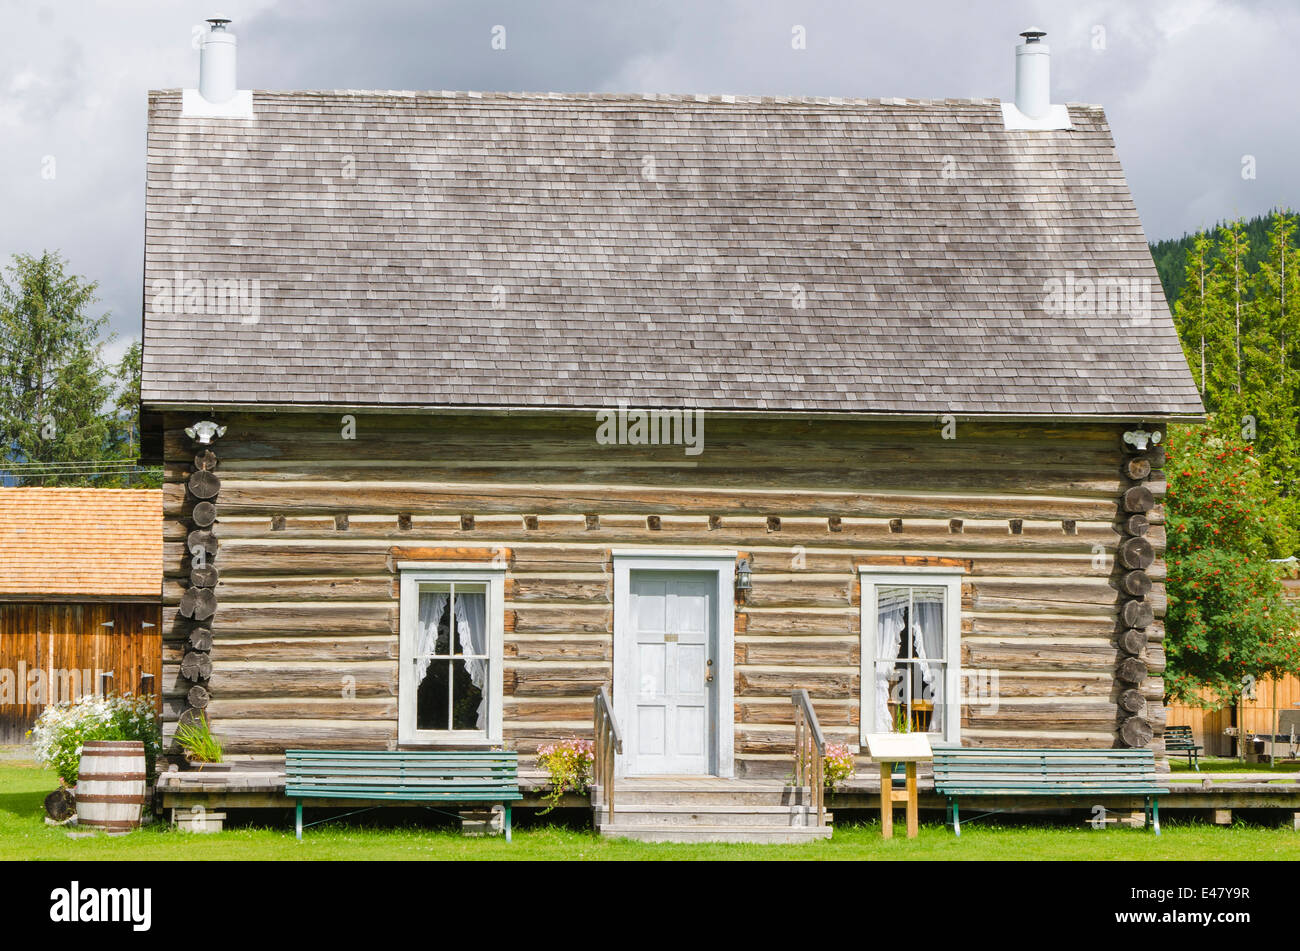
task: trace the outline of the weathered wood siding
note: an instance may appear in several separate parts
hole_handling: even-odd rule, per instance
[[[397,559],[408,549],[428,558],[508,558],[504,717],[506,741],[527,755],[547,739],[591,731],[591,694],[612,676],[612,547],[635,545],[730,547],[753,555],[753,590],[736,611],[736,760],[738,774],[787,771],[793,740],[791,690],[807,687],[829,737],[857,743],[860,653],[857,565],[920,558],[954,559],[969,571],[963,588],[962,666],[997,674],[998,703],[965,710],[962,737],[968,745],[1109,746],[1116,742],[1118,498],[1133,483],[1121,474],[1121,425],[959,421],[955,439],[943,439],[940,421],[786,421],[707,416],[702,454],[688,457],[681,446],[598,446],[594,417],[356,414],[355,439],[345,439],[343,414],[280,414],[216,416],[229,430],[213,446],[219,458],[217,594],[209,713],[232,750],[272,754],[288,746],[385,747],[397,737]],[[164,692],[174,719],[190,685],[179,673],[185,625],[176,609],[187,582],[187,479],[195,448],[181,430],[198,416],[166,417]],[[1141,686],[1161,749],[1164,519],[1159,503],[1149,514],[1155,620],[1144,657],[1151,675]],[[1153,450],[1150,489],[1163,492],[1162,454]]]
[[[160,681],[161,630],[158,602],[57,602],[19,601],[0,603],[0,743],[20,743],[48,702],[64,702],[107,689],[117,693],[157,692]],[[100,674],[111,671],[114,676],[106,683]]]

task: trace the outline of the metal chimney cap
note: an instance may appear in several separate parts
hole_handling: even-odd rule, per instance
[[[212,32],[225,31],[226,25],[232,22],[230,19],[226,18],[214,17],[206,20],[211,26]]]
[[[1047,33],[1034,27],[1029,28],[1018,35],[1025,38],[1027,43],[1035,43],[1040,41],[1042,37]]]

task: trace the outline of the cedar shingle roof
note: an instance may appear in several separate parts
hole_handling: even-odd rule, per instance
[[[23,488],[0,488],[0,599],[7,595],[38,596],[43,595],[160,596],[162,578],[162,492],[156,489]]]
[[[1072,104],[1070,131],[1005,131],[997,100],[824,100],[779,98],[356,92],[257,92],[252,121],[183,118],[178,90],[149,94],[144,402],[407,404],[511,407],[676,406],[775,410],[1160,415],[1202,412],[1102,110]],[[1117,279],[1148,289],[1149,312],[1062,313],[1046,310],[1050,283]],[[249,307],[223,314],[216,299],[167,308],[166,293],[195,280],[248,280]]]

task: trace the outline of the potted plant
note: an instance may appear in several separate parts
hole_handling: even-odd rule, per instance
[[[223,746],[219,738],[211,732],[210,724],[205,714],[200,714],[198,718],[190,722],[179,724],[175,734],[176,743],[181,747],[190,766],[197,769],[218,770],[231,768],[228,763],[223,762]]]

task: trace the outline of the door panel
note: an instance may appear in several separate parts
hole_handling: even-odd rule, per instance
[[[709,774],[714,760],[714,683],[707,678],[716,660],[714,620],[716,576],[706,573],[647,571],[630,575],[630,645],[637,663],[634,681],[637,685],[633,773],[641,775],[668,774]]]

